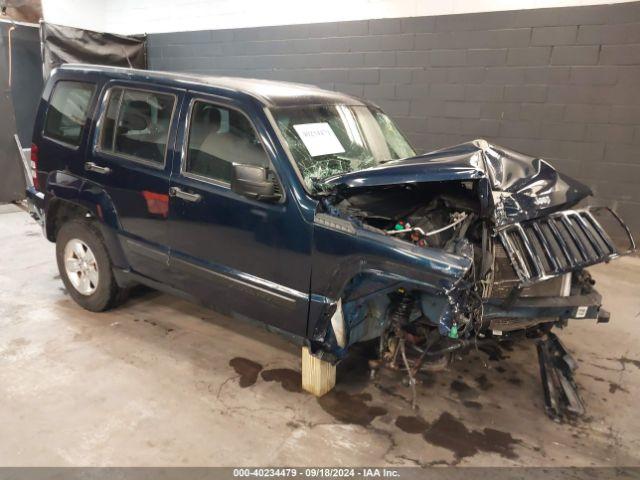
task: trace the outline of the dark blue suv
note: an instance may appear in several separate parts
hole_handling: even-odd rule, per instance
[[[635,248],[628,230],[610,209],[573,209],[590,191],[586,186],[558,172],[548,162],[479,140],[419,156],[391,120],[375,105],[357,98],[304,85],[261,80],[185,75],[95,66],[65,66],[54,71],[44,90],[35,125],[32,154],[36,175],[28,196],[44,214],[46,237],[57,244],[57,260],[64,284],[77,304],[96,312],[115,306],[130,286],[139,283],[187,297],[233,316],[260,320],[305,342],[314,354],[337,361],[353,343],[379,339],[380,359],[404,367],[411,377],[427,364],[447,364],[453,353],[483,341],[542,337],[571,318],[609,320],[585,267],[617,256]]]

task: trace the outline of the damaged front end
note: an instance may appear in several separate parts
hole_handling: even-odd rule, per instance
[[[595,319],[605,323],[609,317],[585,267],[609,260],[636,249],[627,227],[610,208],[574,208],[592,192],[586,186],[557,172],[547,162],[478,140],[447,149],[407,159],[389,161],[378,166],[324,179],[323,193],[315,219],[313,292],[320,283],[328,285],[317,297],[311,313],[317,317],[311,336],[313,350],[341,358],[351,344],[379,338],[379,360],[372,365],[384,365],[406,372],[412,386],[421,370],[445,367],[455,355],[479,344],[507,339],[546,338],[553,326],[564,326],[571,319]],[[338,269],[326,270],[333,260],[339,263]]]

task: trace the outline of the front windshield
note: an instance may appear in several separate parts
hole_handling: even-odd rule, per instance
[[[415,156],[415,152],[388,116],[378,109],[365,106],[333,105],[310,105],[272,109],[272,113],[307,186],[313,191],[318,189],[319,182],[328,177],[376,166],[386,161]]]

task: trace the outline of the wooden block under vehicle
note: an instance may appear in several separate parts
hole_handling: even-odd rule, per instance
[[[312,355],[308,347],[302,346],[302,388],[306,391],[318,397],[322,396],[330,391],[334,388],[336,381],[336,366],[326,361],[320,359]]]

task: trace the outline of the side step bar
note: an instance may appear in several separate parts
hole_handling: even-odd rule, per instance
[[[544,391],[546,413],[552,420],[559,421],[566,417],[575,417],[583,415],[585,411],[584,405],[579,395],[576,384],[573,379],[573,373],[577,367],[576,362],[556,335],[550,332],[545,338],[537,343],[541,379]]]

